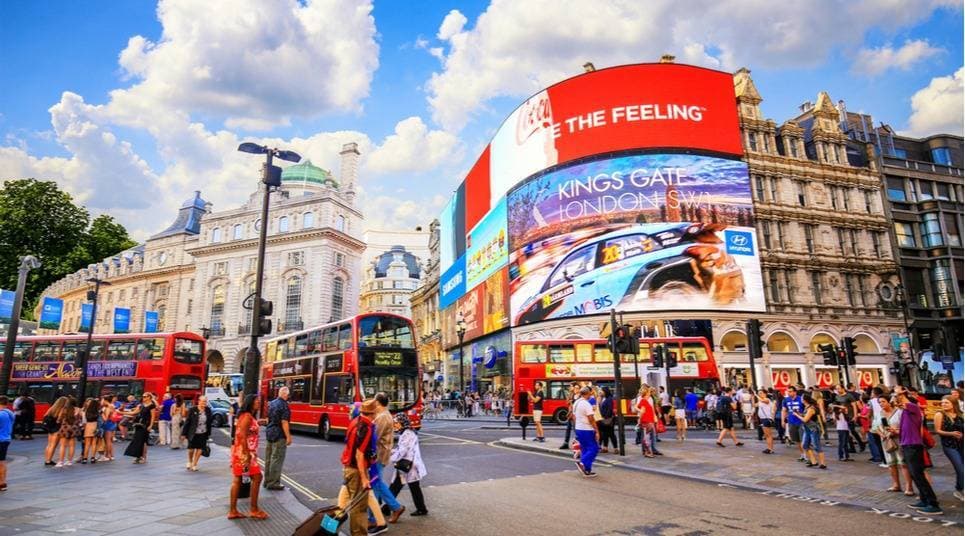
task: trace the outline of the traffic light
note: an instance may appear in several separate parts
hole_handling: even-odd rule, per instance
[[[272,330],[272,324],[271,317],[273,310],[273,303],[270,301],[260,297],[260,303],[258,318],[253,329],[257,329],[257,335],[260,336],[269,335]]]
[[[640,345],[639,340],[642,335],[640,327],[634,327],[626,326],[628,329],[630,352],[628,353],[635,355],[640,355]]]
[[[761,322],[757,319],[751,319],[747,321],[746,325],[748,341],[748,349],[751,359],[763,359],[763,349],[767,346],[763,339],[762,327]]]
[[[823,345],[819,345],[818,348],[822,355],[823,359],[824,365],[829,366],[838,366],[837,355],[834,346],[830,344],[825,344]]]
[[[615,334],[615,353],[624,354],[639,354],[639,332],[629,324],[625,324],[617,327]]]
[[[652,347],[653,366],[659,368],[663,368],[664,362],[664,347],[661,345],[656,345]]]
[[[854,338],[850,337],[845,337],[842,342],[842,344],[845,356],[845,360],[843,362],[849,365],[856,365],[856,357],[857,353],[855,347],[855,342]]]
[[[664,352],[664,358],[667,369],[673,368],[677,366],[677,357],[675,352],[666,350]]]
[[[611,337],[612,343],[611,353],[615,355],[629,353],[629,348],[627,338],[627,331],[626,326],[621,325],[616,328]]]

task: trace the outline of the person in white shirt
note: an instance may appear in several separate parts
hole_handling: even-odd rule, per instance
[[[592,465],[599,451],[599,442],[600,436],[593,407],[589,400],[593,393],[592,387],[585,386],[579,391],[580,397],[573,405],[574,421],[574,429],[576,438],[580,445],[581,452],[580,459],[575,463],[584,477],[593,477],[597,475],[592,470]]]
[[[659,386],[659,400],[661,412],[660,418],[664,420],[664,425],[671,426],[673,423],[671,409],[671,400],[669,395],[664,386]]]

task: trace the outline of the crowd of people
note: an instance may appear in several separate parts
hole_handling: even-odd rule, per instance
[[[454,410],[459,417],[470,418],[475,415],[495,416],[499,417],[504,416],[508,418],[511,414],[513,402],[511,392],[505,388],[500,388],[495,390],[490,388],[483,392],[466,389],[461,392],[457,390],[447,389],[443,391],[437,389],[426,392],[424,396],[425,406],[425,411],[439,413],[449,410]]]

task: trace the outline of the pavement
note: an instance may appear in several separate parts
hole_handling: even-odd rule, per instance
[[[604,466],[668,476],[807,500],[906,514],[910,512],[907,505],[917,501],[917,497],[907,497],[902,494],[884,491],[892,485],[888,470],[866,461],[870,456],[867,452],[854,455],[855,462],[838,462],[836,441],[832,438],[832,446],[824,446],[828,469],[808,468],[798,461],[798,448],[777,444],[772,455],[762,454],[765,444],[757,440],[756,432],[740,430],[737,434],[745,446],[737,448],[729,438],[725,440],[725,448],[716,447],[716,433],[712,437],[708,432],[693,434],[685,442],[677,442],[672,429],[663,435],[658,447],[665,455],[654,458],[644,458],[634,440],[632,428],[627,429],[626,457],[613,452],[599,455],[597,459]],[[955,472],[939,447],[931,450],[934,468],[929,471],[944,514],[934,519],[962,524],[963,502],[953,496]],[[545,443],[533,442],[531,433],[526,441],[518,437],[505,437],[493,443],[499,446],[573,459],[573,452],[561,449],[563,434],[548,432]]]
[[[271,515],[270,521],[226,519],[230,482],[228,449],[213,445],[210,458],[202,458],[197,473],[185,470],[186,451],[157,446],[149,448],[148,464],[134,465],[132,459],[120,455],[128,443],[115,442],[116,460],[92,465],[75,464],[69,467],[57,468],[44,466],[45,435],[37,435],[33,441],[13,441],[8,456],[8,490],[0,495],[0,536],[16,535],[45,536],[68,534],[72,536],[128,535],[147,536],[156,534],[196,536],[247,535],[287,535],[310,512],[288,492],[262,492],[259,505]],[[248,500],[239,500],[239,508],[247,512]]]

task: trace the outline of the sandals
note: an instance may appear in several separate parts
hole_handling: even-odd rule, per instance
[[[718,447],[725,448],[725,446],[724,444],[720,442],[716,442],[716,444]]]
[[[906,496],[913,497],[917,495],[914,491],[905,491],[904,494]]]
[[[269,515],[266,511],[259,510],[249,512],[249,517],[253,519],[260,520],[264,520],[269,518]]]
[[[900,492],[902,491],[900,487],[891,487],[885,490],[887,492]]]
[[[737,442],[735,445],[739,447],[745,446],[744,445],[744,443],[742,442]]]
[[[245,518],[249,517],[245,514],[241,512],[235,511],[237,512],[229,512],[227,516],[227,519],[239,519]]]

